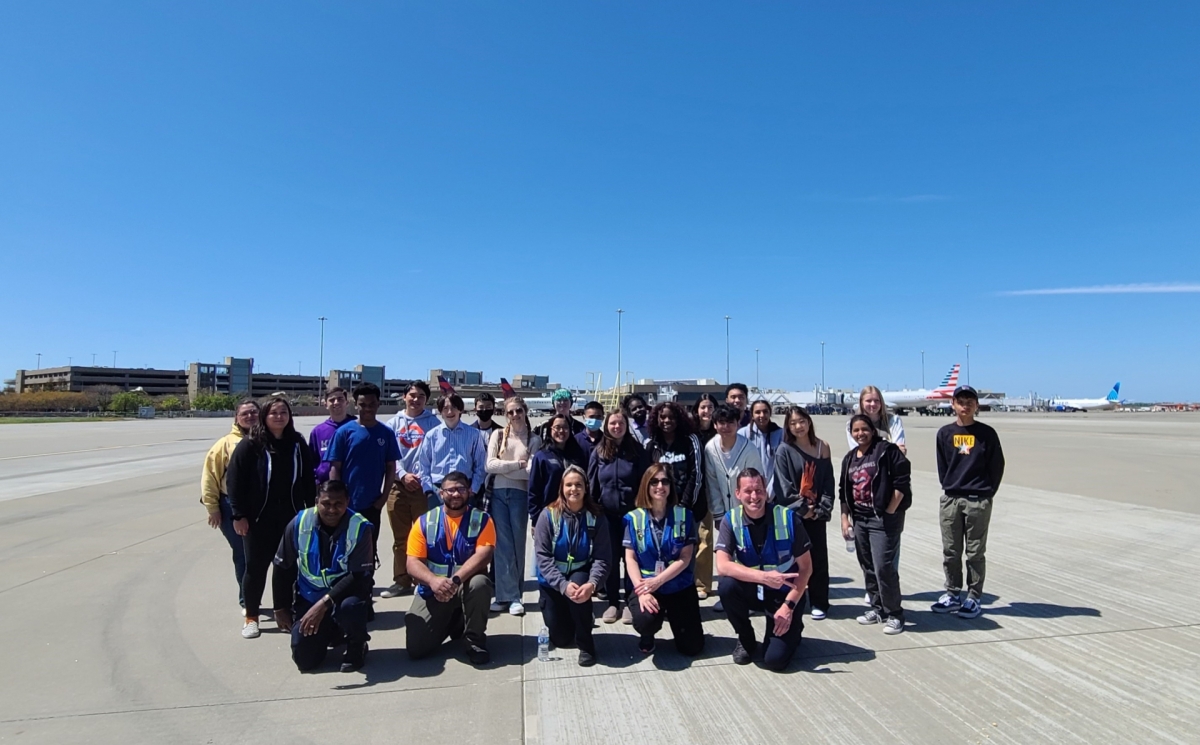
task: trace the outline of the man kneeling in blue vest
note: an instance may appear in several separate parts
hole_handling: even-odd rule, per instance
[[[434,652],[448,636],[454,640],[465,636],[470,662],[475,665],[485,665],[491,660],[486,645],[486,629],[493,585],[485,573],[496,546],[496,530],[487,513],[469,506],[471,479],[465,474],[455,470],[444,477],[439,490],[442,505],[421,516],[408,535],[406,572],[420,585],[406,616],[406,646],[410,659],[419,659]]]
[[[373,583],[373,529],[365,518],[348,510],[348,494],[344,482],[333,480],[321,484],[315,507],[302,510],[287,526],[274,560],[273,591],[275,608],[293,608],[277,612],[280,630],[291,631],[292,657],[300,671],[309,671],[323,663],[328,648],[341,631],[346,644],[341,666],[341,672],[354,672],[363,666],[367,651],[367,614]]]
[[[752,467],[738,473],[736,484],[737,505],[725,515],[715,545],[721,602],[739,640],[732,654],[734,663],[749,664],[758,646],[750,615],[751,610],[762,610],[766,615],[763,666],[776,671],[786,668],[800,643],[803,627],[801,619],[812,569],[809,539],[801,523],[800,513],[781,506],[768,507],[765,477]]]

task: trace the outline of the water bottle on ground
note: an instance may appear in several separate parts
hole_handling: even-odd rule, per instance
[[[549,640],[549,632],[547,626],[542,626],[538,634],[537,643],[538,641],[538,660],[542,662],[550,661]]]

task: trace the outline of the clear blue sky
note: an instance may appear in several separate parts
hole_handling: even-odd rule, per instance
[[[972,383],[1015,394],[1102,396],[1118,378],[1128,399],[1200,399],[1197,292],[1004,295],[1007,291],[1200,282],[1200,7],[1193,3],[853,3],[176,3],[91,1],[7,3],[0,7],[0,221],[4,274],[0,372],[81,361],[160,367],[252,355],[259,370],[316,372],[319,315],[328,316],[325,367],[385,363],[391,377],[422,375],[431,367],[482,369],[488,379],[535,371],[572,385],[596,369],[610,382],[616,369],[616,308],[624,307],[624,366],[638,377],[725,377],[724,315],[731,315],[733,377],[753,384],[757,346],[763,386],[809,388],[819,379],[822,339],[829,385],[919,386],[921,349],[930,385],[971,345]]]

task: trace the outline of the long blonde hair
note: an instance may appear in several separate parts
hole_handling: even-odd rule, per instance
[[[507,420],[507,415],[509,404],[515,402],[522,409],[525,428],[524,443],[528,449],[532,432],[530,422],[528,416],[528,408],[523,398],[519,396],[514,396],[504,400],[504,406]],[[508,421],[504,427],[499,449],[498,456],[504,453],[511,430],[511,421]]]
[[[879,398],[881,405],[878,423],[872,422],[876,427],[879,436],[886,440],[890,440],[890,423],[891,413],[881,390],[875,386],[871,385],[867,385],[861,389],[859,399],[859,413],[869,417],[864,410],[863,403],[866,397],[873,394]]]

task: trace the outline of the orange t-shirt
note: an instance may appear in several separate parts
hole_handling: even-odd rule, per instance
[[[423,559],[427,558],[427,541],[421,526],[421,521],[417,520],[413,525],[408,537],[407,546],[407,555]],[[465,514],[458,517],[452,517],[443,513],[443,518],[446,524],[446,533],[447,547],[451,548],[457,535],[462,519]],[[496,546],[496,535],[493,522],[489,519],[481,531],[476,543],[476,547],[491,546]]]

